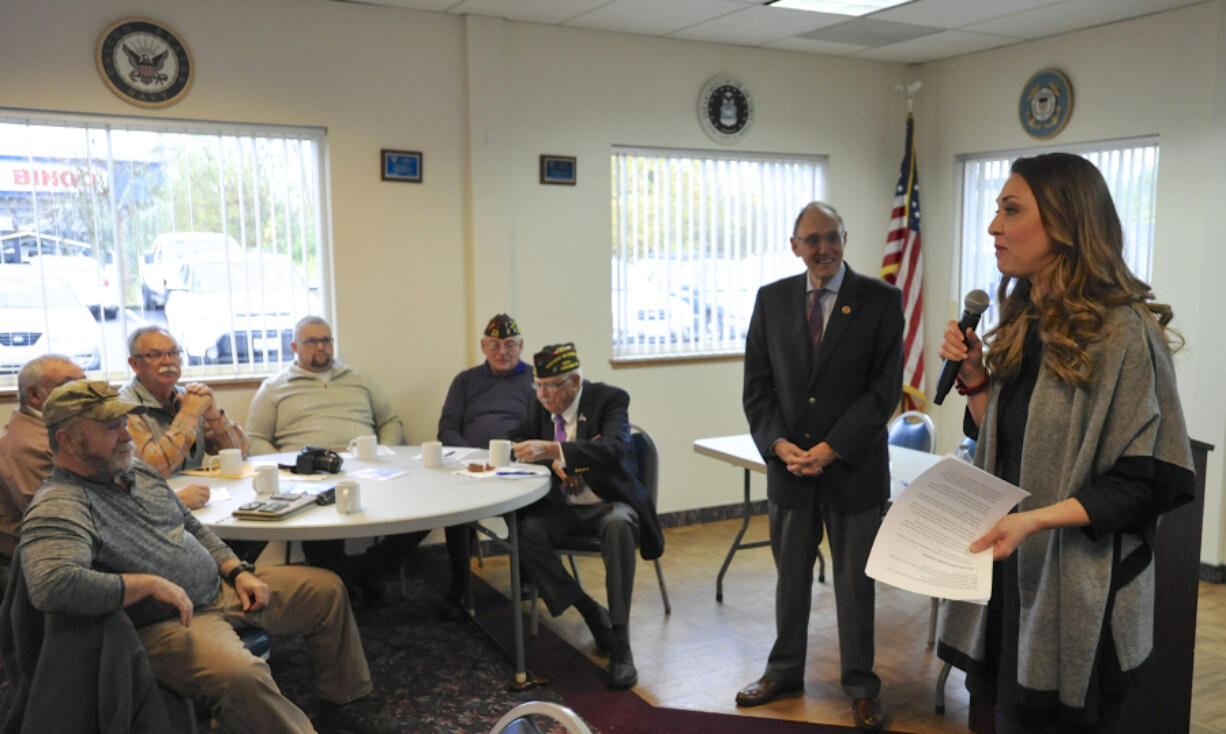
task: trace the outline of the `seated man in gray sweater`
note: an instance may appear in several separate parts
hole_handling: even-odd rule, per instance
[[[500,313],[492,317],[484,330],[479,346],[487,360],[478,365],[460,372],[453,380],[442,408],[437,435],[440,442],[448,446],[488,447],[490,439],[504,439],[520,422],[535,399],[532,368],[520,359],[523,341],[518,324],[510,315]],[[452,576],[447,602],[470,608],[470,545],[471,525],[446,527],[445,536]]]
[[[381,446],[403,444],[403,424],[386,396],[366,374],[334,360],[332,329],[324,318],[307,315],[296,324],[292,347],[297,359],[286,370],[265,380],[252,400],[246,422],[253,455],[297,451],[308,444],[343,451],[354,437],[375,433]],[[396,570],[427,533],[426,531],[384,537],[360,559],[346,556],[343,540],[313,541],[302,543],[308,563],[336,571],[353,590],[358,588],[367,601],[378,602],[383,596],[379,581]]]
[[[155,675],[163,684],[187,696],[204,698],[225,730],[239,732],[315,732],[309,717],[280,693],[265,662],[244,649],[234,629],[256,625],[276,634],[303,634],[315,669],[315,689],[325,702],[323,726],[350,731],[384,731],[389,729],[354,702],[373,691],[370,674],[349,603],[338,578],[328,571],[300,566],[272,566],[257,573],[187,510],[156,471],[133,459],[134,448],[126,416],[146,408],[123,400],[107,382],[78,380],[58,387],[48,396],[42,411],[53,451],[53,470],[24,517],[18,546],[32,604],[47,613],[105,614],[125,609],[136,627]]]

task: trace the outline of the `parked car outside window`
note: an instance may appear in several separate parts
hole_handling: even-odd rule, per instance
[[[172,232],[158,235],[151,250],[145,254],[140,266],[142,286],[142,297],[145,310],[152,310],[165,307],[171,291],[183,288],[181,277],[182,266],[192,261],[210,259],[217,260],[234,259],[241,260],[245,252],[233,238],[219,233]]]
[[[186,352],[189,363],[258,363],[279,364],[292,360],[291,343],[294,325],[302,316],[319,312],[320,305],[287,255],[250,253],[240,258],[218,258],[195,260],[182,265],[174,280],[181,285],[171,289],[165,308],[167,326]]]
[[[29,265],[2,265],[0,271],[0,340],[0,372],[16,372],[29,360],[49,352],[66,354],[84,370],[99,369],[101,361],[99,326],[85,307],[80,303],[67,282],[58,278],[42,276]]]

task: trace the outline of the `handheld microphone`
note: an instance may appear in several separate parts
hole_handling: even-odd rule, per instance
[[[989,307],[990,299],[986,292],[980,289],[976,289],[967,293],[964,302],[964,309],[958,323],[959,330],[964,336],[967,329],[977,327],[982,313]],[[942,402],[954,383],[963,361],[956,361],[946,360],[940,374],[933,402],[939,406]]]

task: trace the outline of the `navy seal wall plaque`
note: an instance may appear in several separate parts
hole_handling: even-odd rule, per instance
[[[1057,69],[1045,69],[1034,74],[1025,84],[1019,101],[1019,116],[1022,127],[1030,136],[1040,139],[1047,139],[1055,136],[1063,129],[1071,117],[1073,106],[1073,88],[1066,76]]]
[[[702,129],[715,142],[726,145],[734,144],[739,138],[745,134],[752,123],[754,114],[752,99],[747,89],[738,81],[726,75],[720,75],[709,80],[701,90],[698,101],[698,115]]]
[[[99,37],[95,56],[98,69],[107,87],[119,97],[132,104],[149,108],[165,107],[179,101],[187,92],[193,80],[194,64],[189,50],[178,34],[162,23],[144,17],[130,17],[112,23]]]

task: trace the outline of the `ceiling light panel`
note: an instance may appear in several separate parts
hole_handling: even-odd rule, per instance
[[[776,8],[788,9],[837,14],[858,17],[896,6],[904,4],[910,0],[777,0],[769,5]]]

